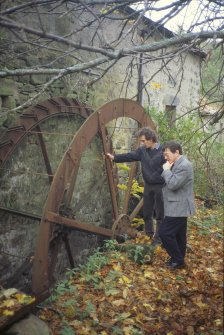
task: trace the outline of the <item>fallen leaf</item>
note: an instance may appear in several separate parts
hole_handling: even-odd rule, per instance
[[[8,298],[13,295],[17,292],[18,292],[18,290],[14,288],[10,288],[10,289],[3,290],[0,295],[0,297],[3,296],[6,298]]]
[[[121,290],[119,290],[115,288],[112,288],[105,291],[106,296],[108,296],[113,295],[111,296],[116,295],[121,292],[119,291]]]
[[[121,314],[120,317],[120,318],[125,319],[131,316],[131,313],[127,312],[125,312]]]
[[[128,294],[128,289],[126,287],[123,291],[123,298],[127,298]]]
[[[123,277],[119,279],[119,283],[122,283],[129,284],[133,281],[131,280],[126,276],[121,276]]]
[[[8,310],[3,310],[2,314],[5,316],[10,316],[14,315],[14,311]]]
[[[145,271],[144,273],[144,277],[147,278],[151,279],[155,279],[155,274],[151,271]]]
[[[113,266],[112,266],[115,271],[122,271],[122,269],[120,265],[118,264],[113,264]]]
[[[148,310],[148,308],[152,311],[156,309],[154,308],[150,305],[151,304],[145,303],[142,305],[147,308]]]
[[[112,301],[112,304],[119,307],[120,306],[125,305],[126,304],[125,300],[121,299],[117,300]]]
[[[5,300],[2,304],[1,306],[4,307],[11,307],[15,305],[15,300],[11,299],[7,300]]]

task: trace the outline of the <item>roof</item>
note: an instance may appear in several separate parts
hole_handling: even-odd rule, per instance
[[[158,24],[149,18],[144,15],[141,19],[142,19],[143,23],[147,26],[147,33],[152,30],[160,32],[162,36],[163,36],[166,38],[171,38],[176,36],[178,35],[163,26],[162,24]],[[137,11],[132,8],[128,6],[126,6],[122,11],[130,15],[134,18],[136,17],[136,19],[140,15]],[[189,51],[198,56],[204,59],[206,57],[206,53],[195,47],[193,47],[189,49]]]

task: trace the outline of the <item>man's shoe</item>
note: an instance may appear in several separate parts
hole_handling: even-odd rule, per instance
[[[170,269],[180,269],[185,267],[185,264],[184,263],[170,262],[168,265],[167,263],[167,267]]]

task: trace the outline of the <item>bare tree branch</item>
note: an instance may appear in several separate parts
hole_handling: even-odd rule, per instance
[[[179,36],[174,37],[169,39],[163,40],[149,44],[143,45],[135,46],[131,48],[127,48],[119,49],[115,51],[109,51],[101,48],[93,47],[79,43],[75,43],[71,41],[55,35],[46,33],[41,31],[36,31],[33,29],[27,28],[21,25],[20,27],[12,23],[0,22],[0,25],[7,27],[21,29],[25,31],[44,38],[48,38],[52,40],[60,42],[79,49],[88,51],[92,52],[96,52],[106,56],[107,57],[102,57],[86,63],[77,65],[71,67],[64,72],[69,73],[73,73],[85,69],[90,68],[103,63],[107,62],[112,59],[117,59],[138,53],[145,52],[143,53],[155,51],[175,45],[186,44],[193,40],[195,44],[200,44],[204,39],[213,38],[224,38],[224,31],[213,32],[189,33]],[[3,78],[7,76],[12,76],[32,74],[53,74],[61,72],[63,70],[51,69],[26,69],[10,70],[0,71],[0,77]]]

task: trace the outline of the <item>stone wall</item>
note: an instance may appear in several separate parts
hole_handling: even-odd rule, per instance
[[[165,66],[152,80],[148,82],[149,78],[163,63],[154,62],[150,65],[146,65],[144,68],[144,78],[147,83],[146,90],[147,88],[150,102],[150,106],[154,107],[159,111],[163,112],[166,111],[166,106],[175,106],[176,110],[176,115],[185,114],[190,108],[195,108],[198,104],[200,93],[200,68],[202,60],[200,56],[192,53],[186,53],[176,57]],[[144,94],[144,104],[147,104],[147,98]],[[172,52],[171,48],[170,52]]]

